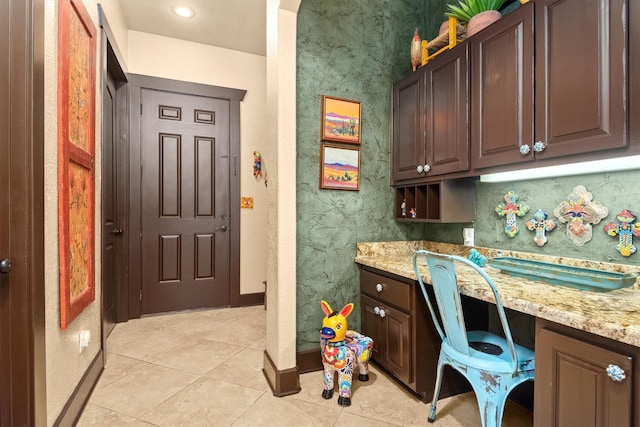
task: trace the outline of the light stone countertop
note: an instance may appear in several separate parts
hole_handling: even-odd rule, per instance
[[[607,292],[592,292],[525,279],[501,273],[496,269],[487,265],[483,268],[493,280],[497,287],[505,307],[524,313],[635,346],[640,348],[640,290],[638,286],[639,278],[634,286]],[[412,263],[413,253],[419,249],[467,257],[471,247],[425,241],[404,241],[400,242],[357,243],[356,263],[407,278],[416,280]],[[473,247],[488,258],[500,255],[617,272],[636,272],[639,268],[627,265],[548,256],[543,255],[478,247]],[[469,267],[456,264],[459,285],[462,294],[488,302],[495,302],[491,290],[482,277]],[[427,265],[423,261],[419,267],[424,283],[431,283]]]

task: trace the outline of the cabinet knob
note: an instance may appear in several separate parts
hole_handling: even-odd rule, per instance
[[[425,164],[423,167],[423,171],[426,173],[430,171],[431,169],[430,165],[429,164]]]
[[[533,148],[534,152],[539,152],[537,153],[544,151],[545,147],[546,149],[546,145],[545,143],[541,141],[538,141],[533,144]]]
[[[376,290],[378,293],[382,292],[384,288],[383,285],[384,284],[379,283],[377,284],[376,285]]]
[[[528,144],[524,144],[520,146],[519,150],[520,152],[523,156],[529,154],[531,150],[531,148]]]
[[[386,313],[384,309],[380,309],[379,311],[379,315],[382,319],[383,318],[386,316]]]
[[[619,366],[610,364],[606,369],[606,372],[610,379],[616,382],[622,382],[626,377],[625,371],[621,368]]]
[[[378,315],[380,314],[380,308],[376,306],[373,311],[374,311],[375,314]]]
[[[422,165],[418,165],[416,169],[417,173],[419,173],[419,174],[423,172],[423,167]]]

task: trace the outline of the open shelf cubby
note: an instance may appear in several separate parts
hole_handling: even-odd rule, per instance
[[[407,221],[428,222],[457,223],[471,222],[475,221],[475,179],[455,179],[410,185],[395,186],[395,204],[394,215],[397,220]],[[405,215],[403,215],[402,203],[405,203]],[[415,219],[411,213],[411,209],[415,209]]]

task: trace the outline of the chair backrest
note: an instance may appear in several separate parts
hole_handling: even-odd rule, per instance
[[[493,292],[496,303],[496,308],[500,319],[504,334],[509,346],[513,364],[513,373],[517,371],[518,363],[515,348],[500,296],[494,283],[485,271],[472,262],[465,258],[453,255],[448,255],[420,250],[413,255],[413,268],[428,306],[435,326],[442,339],[446,336],[450,345],[457,351],[463,354],[470,354],[469,346],[455,267],[455,262],[459,262],[472,268],[482,276]],[[422,255],[426,259],[442,324],[440,322],[426,290],[418,265],[418,260]]]

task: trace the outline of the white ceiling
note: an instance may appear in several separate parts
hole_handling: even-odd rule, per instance
[[[266,56],[266,0],[120,0],[121,6],[127,26],[131,30],[191,41],[258,55]],[[196,14],[193,18],[180,18],[172,12],[171,6],[186,6],[194,9]]]

